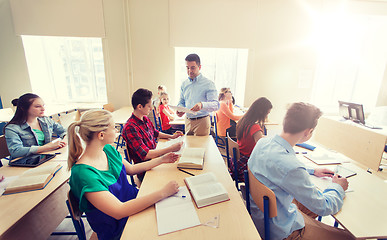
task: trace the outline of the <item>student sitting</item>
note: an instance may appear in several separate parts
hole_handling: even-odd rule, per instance
[[[111,145],[115,140],[117,131],[111,113],[105,110],[90,110],[83,114],[80,121],[72,123],[69,127],[68,131],[69,141],[69,150],[68,165],[71,170],[70,185],[71,192],[79,201],[79,208],[86,213],[88,221],[91,227],[97,234],[99,239],[119,239],[129,216],[133,215],[143,210],[166,197],[175,194],[178,190],[178,185],[175,181],[171,181],[161,189],[143,197],[137,198],[138,189],[127,182],[127,174],[131,175],[148,170],[163,163],[173,163],[178,159],[178,155],[173,153],[166,154],[162,157],[143,163],[132,165],[122,159],[121,155]],[[77,134],[85,141],[87,147],[83,150],[80,138]]]
[[[321,216],[331,215],[336,213],[341,209],[346,190],[348,186],[348,182],[346,178],[339,178],[333,171],[326,169],[309,169],[297,159],[294,149],[295,144],[305,142],[311,138],[313,131],[316,126],[321,113],[319,109],[312,105],[303,103],[294,103],[288,110],[283,122],[283,130],[281,134],[273,137],[261,139],[256,145],[248,162],[249,169],[260,182],[269,188],[275,193],[277,204],[277,217],[270,218],[270,232],[272,239],[312,239],[316,240],[323,239],[355,239],[348,231],[330,226],[324,224],[312,218],[317,214]],[[264,225],[263,214],[252,200],[252,218],[261,236],[264,236]],[[310,179],[310,174],[319,177],[332,177],[332,184],[322,192],[317,189]],[[293,200],[295,200],[304,205],[299,210]],[[303,212],[302,211],[308,212],[308,215]]]
[[[174,139],[184,134],[180,131],[177,131],[172,135],[157,131],[154,126],[147,116],[153,108],[151,100],[152,96],[152,92],[146,89],[139,88],[132,96],[132,103],[134,110],[132,115],[124,126],[122,133],[123,138],[126,142],[126,144],[130,158],[136,163],[139,163],[166,154],[166,153],[179,151],[182,145],[182,142],[174,144],[166,148],[155,150],[157,138]],[[145,172],[137,175],[140,181],[144,178]]]
[[[157,91],[158,89],[157,95],[152,101],[152,103],[156,111],[157,117],[160,115],[159,111],[158,111],[160,103],[161,103],[161,93],[166,92],[167,92],[167,90],[166,86],[163,85],[159,85]]]
[[[232,94],[229,88],[222,88],[220,91],[218,99],[220,104],[220,108],[217,112],[217,132],[218,136],[225,138],[227,129],[228,129],[229,133],[230,133],[230,137],[235,138],[235,129],[231,129],[232,125],[231,126],[231,121],[236,121],[240,119],[244,115],[234,115],[233,111],[233,107]]]
[[[66,135],[66,130],[59,124],[48,117],[44,116],[45,109],[43,100],[37,95],[30,93],[28,93],[21,96],[18,101],[16,111],[14,116],[9,123],[7,123],[4,129],[7,145],[12,159],[53,150],[55,149],[64,147],[67,143],[60,141],[52,142],[52,135],[55,134],[62,138]]]
[[[264,123],[267,119],[268,115],[272,108],[272,104],[266,97],[262,97],[255,100],[243,117],[238,121],[236,129],[237,137],[237,141],[239,146],[240,154],[240,158],[237,162],[239,181],[244,182],[243,171],[247,169],[247,162],[254,147],[257,141],[264,136]],[[230,173],[234,179],[233,173],[234,165],[233,161],[230,161]]]
[[[160,103],[158,109],[158,111],[160,115],[161,122],[162,132],[169,134],[172,134],[178,130],[173,128],[172,128],[170,124],[169,125],[170,120],[174,120],[174,112],[170,109],[168,105],[169,101],[169,97],[167,93],[166,92],[162,92],[160,95]]]

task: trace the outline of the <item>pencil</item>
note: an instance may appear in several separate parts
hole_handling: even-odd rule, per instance
[[[192,176],[196,176],[195,175],[191,173],[186,171],[179,168],[178,169],[178,170],[183,172]]]

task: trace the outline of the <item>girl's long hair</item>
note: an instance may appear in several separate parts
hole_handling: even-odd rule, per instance
[[[19,97],[19,99],[17,101],[17,106],[16,111],[13,117],[5,126],[12,124],[22,125],[23,124],[27,121],[28,117],[28,111],[30,107],[35,99],[40,98],[38,95],[31,93],[27,93]]]
[[[248,110],[244,115],[238,122],[236,128],[237,139],[242,139],[244,133],[248,133],[253,125],[256,123],[260,124],[262,128],[263,126],[266,118],[272,108],[272,104],[271,103],[267,98],[263,97],[261,97],[254,101],[253,103]]]
[[[68,140],[69,144],[68,165],[69,171],[71,168],[83,153],[83,149],[80,137],[87,143],[92,140],[96,133],[106,130],[111,122],[112,114],[108,111],[100,109],[90,110],[82,114],[80,121],[74,122],[68,127]]]

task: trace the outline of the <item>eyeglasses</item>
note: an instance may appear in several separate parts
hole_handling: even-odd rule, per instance
[[[226,91],[224,92],[226,93],[232,93],[232,92],[228,90]]]

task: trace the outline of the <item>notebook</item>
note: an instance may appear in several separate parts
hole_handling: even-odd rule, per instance
[[[14,159],[9,161],[9,166],[28,167],[35,167],[55,157],[57,155],[53,154],[33,154],[35,155],[30,155],[25,157],[19,158]]]
[[[331,154],[324,152],[314,152],[309,154],[304,155],[305,158],[307,158],[315,163],[319,165],[338,164],[340,164],[344,161],[337,156],[338,155]]]

